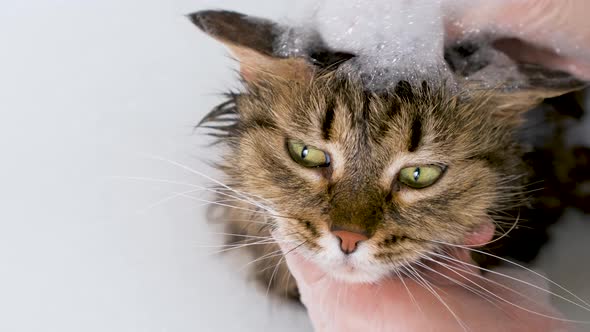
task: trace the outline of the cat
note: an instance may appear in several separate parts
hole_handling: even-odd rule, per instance
[[[579,167],[575,160],[590,160],[587,148],[577,148],[578,159],[565,150],[553,148],[563,143],[561,135],[550,135],[539,148],[523,143],[522,128],[528,111],[550,98],[543,106],[558,133],[573,116],[561,111],[564,103],[571,112],[572,98],[570,92],[584,88],[585,84],[566,74],[527,64],[517,64],[523,80],[496,87],[473,86],[473,80],[462,80],[489,65],[469,58],[477,51],[469,44],[448,45],[444,56],[461,85],[460,91],[450,85],[431,84],[427,79],[417,85],[402,80],[393,87],[378,91],[367,91],[362,76],[342,75],[337,69],[356,55],[326,48],[319,39],[303,55],[288,57],[279,55],[275,49],[284,27],[275,22],[228,11],[201,11],[188,16],[200,29],[225,44],[239,61],[243,91],[227,94],[227,100],[207,114],[198,126],[215,130],[211,134],[227,147],[219,167],[226,175],[225,186],[218,187],[221,214],[216,217],[226,223],[229,232],[236,235],[227,241],[237,246],[247,243],[256,260],[255,269],[261,282],[278,293],[296,299],[299,295],[274,239],[286,242],[335,278],[352,282],[374,282],[429,253],[444,251],[449,245],[462,243],[466,236],[483,225],[494,225],[497,235],[483,250],[499,256],[527,262],[533,259],[547,238],[546,228],[559,217],[568,203],[583,202],[573,198],[577,181],[568,180],[568,172]],[[497,258],[474,252],[474,258],[482,267],[497,264]]]

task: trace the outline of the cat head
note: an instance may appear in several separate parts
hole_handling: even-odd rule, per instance
[[[228,176],[228,185],[246,194],[255,205],[247,205],[245,213],[262,214],[273,226],[274,234],[338,279],[359,282],[371,282],[391,274],[395,268],[417,260],[450,244],[463,244],[483,229],[492,229],[506,211],[523,202],[523,186],[526,172],[514,134],[524,112],[546,97],[554,96],[579,87],[578,82],[568,76],[521,64],[522,75],[501,86],[485,89],[472,83],[468,56],[454,64],[457,80],[463,87],[458,91],[444,86],[431,86],[426,80],[418,87],[402,81],[393,89],[376,92],[367,91],[359,77],[338,74],[336,67],[354,55],[327,49],[317,40],[305,51],[290,57],[280,53],[277,49],[286,28],[274,22],[226,11],[205,11],[190,15],[191,20],[201,29],[226,45],[239,62],[244,89],[212,112],[203,121],[210,124],[220,122],[218,134],[229,148],[225,153],[222,168]],[[486,242],[494,234],[490,232],[478,242]],[[225,115],[234,115],[228,126]]]

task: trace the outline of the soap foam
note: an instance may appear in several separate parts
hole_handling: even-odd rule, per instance
[[[444,37],[441,0],[414,0],[386,1],[382,0],[372,1],[354,0],[350,1],[324,0],[318,7],[313,18],[313,24],[328,47],[336,50],[349,52],[358,56],[348,66],[349,70],[357,71],[365,80],[369,88],[386,87],[401,80],[419,84],[421,80],[430,80],[444,72],[445,68],[443,55]]]
[[[304,17],[299,19],[297,24],[289,24],[292,28],[286,29],[276,51],[282,56],[307,56],[313,49],[321,48],[354,54],[354,58],[348,61],[338,69],[343,73],[361,77],[369,90],[387,89],[403,80],[416,86],[426,81],[431,85],[443,82],[452,83],[456,80],[445,59],[445,19],[450,20],[463,9],[477,4],[480,0],[381,0],[351,0],[347,1],[331,0],[323,0],[313,8],[308,9]],[[497,57],[494,51],[485,44],[487,48],[478,54],[485,59]],[[486,75],[496,76],[496,70],[488,70]],[[492,80],[495,86],[503,77]],[[502,72],[510,72],[514,68],[510,68]]]

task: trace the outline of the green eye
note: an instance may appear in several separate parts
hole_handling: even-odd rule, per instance
[[[294,161],[305,167],[324,167],[329,166],[330,160],[328,154],[323,151],[311,146],[305,145],[304,143],[292,141],[287,142],[289,152]]]
[[[399,177],[399,181],[412,188],[419,189],[427,187],[432,185],[439,179],[443,172],[443,168],[439,166],[433,165],[425,165],[423,166],[416,166],[404,168],[400,171]]]

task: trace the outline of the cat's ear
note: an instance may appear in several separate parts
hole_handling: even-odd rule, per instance
[[[265,19],[253,17],[230,11],[205,10],[188,15],[191,21],[203,31],[227,46],[240,63],[240,71],[243,78],[248,82],[261,81],[269,77],[279,77],[286,80],[301,81],[310,80],[314,67],[304,58],[292,57],[282,57],[277,55],[275,50],[284,32],[285,28],[274,22]]]
[[[532,109],[542,103],[544,99],[556,97],[560,96],[564,94],[583,89],[587,84],[581,81],[569,74],[561,71],[552,70],[538,65],[526,64],[520,64],[516,67],[520,75],[517,79],[507,81],[492,90],[490,100],[497,116],[502,118],[514,120],[520,122],[522,113]]]
[[[539,104],[545,99],[559,96],[574,91],[582,89],[588,84],[569,74],[561,71],[550,69],[537,64],[526,63],[500,48],[498,41],[491,41],[486,43],[469,41],[465,41],[445,48],[445,59],[459,82],[470,91],[482,90],[490,92],[489,101],[498,114],[509,118],[513,116],[533,108]]]

